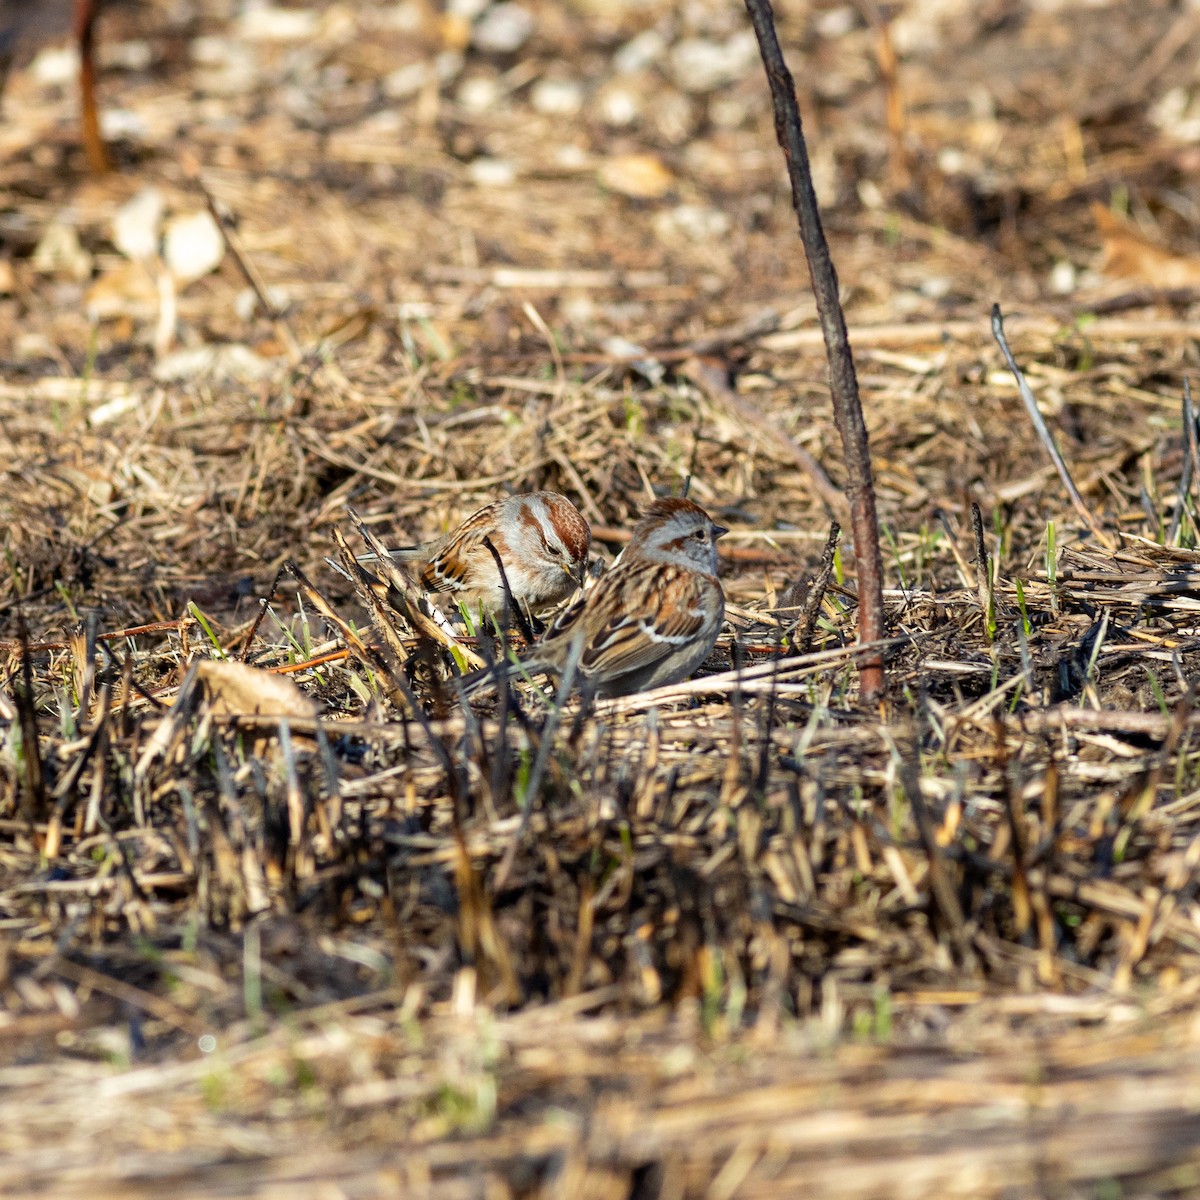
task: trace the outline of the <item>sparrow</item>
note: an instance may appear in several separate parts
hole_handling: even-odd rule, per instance
[[[641,517],[617,563],[552,622],[542,639],[516,662],[467,675],[463,687],[468,696],[507,679],[547,672],[560,675],[578,646],[577,674],[602,697],[620,696],[678,682],[688,677],[712,652],[724,620],[724,594],[718,578],[717,539],[727,531],[692,500],[675,497],[655,501]]]
[[[558,605],[580,587],[587,568],[591,536],[590,526],[573,503],[556,492],[540,491],[503,498],[480,508],[444,537],[419,546],[389,551],[393,558],[413,568],[425,590],[447,594],[454,602],[492,615],[501,613],[505,603],[504,589],[489,542],[502,562],[513,602],[533,615]]]

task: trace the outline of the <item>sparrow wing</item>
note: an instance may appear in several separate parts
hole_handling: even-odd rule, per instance
[[[508,554],[507,545],[501,533],[480,521],[474,521],[469,526],[464,524],[428,562],[422,570],[422,580],[428,590],[442,592],[460,592],[499,587],[498,575],[492,555],[484,543],[486,539],[490,539],[503,560]]]
[[[561,615],[543,640],[568,642],[576,635],[581,621],[586,632],[579,666],[586,675],[608,680],[652,666],[698,638],[710,621],[713,589],[719,586],[702,573],[653,562],[612,569],[598,584],[593,594],[587,594]]]
[[[471,570],[471,556],[464,552],[469,549],[466,538],[454,538],[424,565],[421,575],[422,582],[427,590],[435,592],[448,592],[461,591],[466,587]]]

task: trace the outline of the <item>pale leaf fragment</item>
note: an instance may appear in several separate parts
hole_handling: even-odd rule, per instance
[[[143,261],[128,261],[103,273],[87,290],[85,304],[89,320],[96,321],[126,317],[137,319],[148,319],[154,317],[158,308],[159,297],[158,288],[154,278]]]
[[[264,715],[313,720],[318,714],[318,706],[289,679],[240,662],[205,660],[197,663],[197,675],[212,711],[217,714],[244,715]]]
[[[157,253],[165,204],[162,193],[157,188],[149,187],[142,190],[119,208],[113,218],[112,229],[113,244],[122,254],[131,259],[149,258]]]
[[[198,211],[177,216],[167,222],[164,240],[164,257],[173,276],[181,288],[215,270],[224,258],[225,244],[221,231],[208,211]]]
[[[45,228],[32,256],[33,268],[42,275],[66,277],[80,282],[88,278],[92,268],[92,257],[81,245],[76,228],[72,225],[53,220]]]
[[[657,199],[669,192],[675,183],[675,178],[657,156],[650,154],[626,154],[607,159],[599,168],[598,177],[601,184],[612,191],[637,199]]]
[[[210,344],[179,350],[162,357],[155,367],[154,376],[159,382],[178,382],[202,379],[220,381],[232,379],[245,383],[251,383],[269,376],[275,369],[273,363],[242,344]]]

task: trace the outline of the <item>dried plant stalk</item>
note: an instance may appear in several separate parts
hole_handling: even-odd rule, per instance
[[[812,179],[792,77],[784,61],[769,0],[745,0],[759,45],[772,95],[777,137],[784,154],[827,354],[834,419],[843,446],[858,583],[860,643],[880,641],[885,637],[882,588],[882,560],[869,446],[845,321],[838,294],[838,281],[824,234]],[[864,700],[877,699],[883,688],[882,656],[870,653],[859,662],[860,691]]]

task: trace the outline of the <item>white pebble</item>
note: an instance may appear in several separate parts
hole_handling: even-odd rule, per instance
[[[503,160],[481,157],[472,161],[467,168],[467,174],[472,182],[481,187],[505,187],[513,185],[516,178],[516,170],[512,163]]]
[[[655,30],[651,29],[637,35],[618,50],[613,58],[613,67],[619,73],[636,73],[651,67],[661,59],[666,49],[666,42],[662,35]]]
[[[405,99],[419,92],[423,88],[431,70],[424,62],[414,62],[393,71],[384,77],[382,84],[384,95],[390,99],[397,100]]]
[[[80,66],[79,54],[75,43],[62,47],[52,47],[42,50],[34,59],[29,68],[32,76],[39,85],[45,87],[71,86],[78,77]]]
[[[845,35],[855,28],[858,22],[858,14],[853,6],[845,5],[814,16],[814,29],[821,38],[835,39]]]
[[[105,141],[127,140],[136,142],[144,140],[148,134],[148,127],[140,114],[129,109],[121,108],[105,108],[99,114],[100,127],[102,136]]]
[[[601,95],[599,105],[602,118],[607,125],[616,128],[623,128],[633,123],[639,115],[641,107],[640,98],[631,91],[619,87],[606,89]]]
[[[459,104],[469,112],[480,113],[495,107],[500,97],[500,90],[495,80],[488,77],[474,76],[464,80],[457,89],[456,97]]]
[[[728,215],[720,211],[706,206],[691,204],[682,204],[656,215],[654,222],[655,232],[661,239],[674,234],[695,242],[711,241],[727,234],[731,225]]]
[[[741,77],[758,59],[757,42],[751,30],[742,30],[723,42],[692,38],[682,40],[672,47],[670,54],[670,65],[673,78],[680,88],[696,93],[708,92]]]
[[[472,29],[472,44],[479,50],[485,53],[507,54],[519,50],[528,40],[534,31],[536,23],[533,15],[521,5],[505,1],[487,10]]]
[[[583,102],[583,88],[573,80],[546,78],[538,81],[531,90],[530,101],[535,111],[548,115],[572,116],[579,112]]]
[[[311,39],[318,31],[319,15],[315,9],[291,9],[269,5],[249,4],[237,24],[241,36],[250,40],[279,41],[297,41]]]
[[[1061,295],[1069,294],[1075,291],[1077,284],[1077,272],[1074,264],[1066,260],[1058,260],[1054,265],[1050,273],[1049,284],[1051,292]]]
[[[448,0],[446,7],[447,16],[460,18],[469,21],[474,21],[488,6],[489,0]]]

